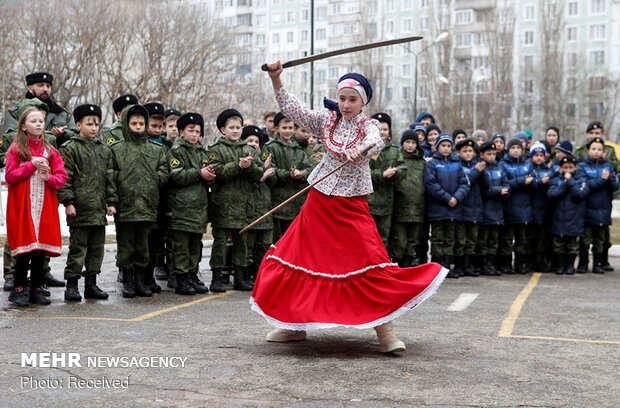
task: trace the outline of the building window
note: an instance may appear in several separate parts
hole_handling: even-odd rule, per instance
[[[309,17],[310,11],[309,9],[303,9],[301,13],[301,21],[309,21]]]
[[[386,56],[393,56],[394,54],[394,47],[391,45],[386,47]]]
[[[459,10],[455,12],[455,24],[458,25],[467,24],[471,24],[473,21],[473,10],[471,9],[468,9],[464,10]]]
[[[324,20],[327,19],[327,7],[323,6],[321,7],[317,7],[316,12],[316,17],[318,21]]]
[[[525,31],[524,34],[524,44],[527,45],[533,45],[534,43],[534,32],[532,31]]]
[[[316,33],[315,37],[317,41],[325,40],[326,38],[326,29],[324,28],[319,28],[321,29],[316,29]]]
[[[287,11],[286,18],[287,23],[294,23],[295,21],[295,12],[293,11]]]
[[[535,18],[535,8],[532,4],[532,6],[526,6],[525,9],[525,13],[524,20],[527,21],[533,21]]]
[[[532,116],[532,104],[524,104],[523,107],[523,114],[525,118],[531,118]]]
[[[386,0],[385,6],[385,10],[386,12],[390,12],[394,10],[394,0]]]
[[[534,64],[534,56],[532,55],[525,55],[523,61],[524,68],[529,69],[527,68],[532,68]]]
[[[420,8],[428,8],[429,6],[430,0],[420,0]]]
[[[316,79],[318,83],[321,83],[325,82],[326,78],[326,74],[325,70],[319,70],[317,71],[316,72]]]
[[[261,27],[265,26],[266,15],[257,15],[255,18],[256,26]]]
[[[385,95],[386,101],[391,101],[392,97],[392,88],[388,87],[387,87],[385,91]]]
[[[367,13],[372,14],[376,14],[378,10],[377,3],[377,1],[375,0],[371,1],[369,1],[365,3],[366,11]]]
[[[341,4],[339,3],[334,3],[332,6],[332,14],[339,14],[341,11]]]
[[[420,20],[420,30],[428,30],[428,17],[421,17]]]
[[[604,90],[606,86],[606,77],[598,76],[596,77],[591,77],[589,80],[589,90],[595,92]]]
[[[287,42],[289,43],[293,43],[294,41],[294,33],[292,31],[288,31],[290,32],[287,32]]]
[[[578,2],[576,1],[572,1],[568,3],[568,16],[577,16],[578,14]]]
[[[386,78],[390,80],[393,75],[393,67],[390,65],[388,65],[385,67],[386,71]]]
[[[458,34],[456,37],[456,48],[467,48],[471,47],[471,35],[472,34],[469,33],[465,34]]]
[[[410,77],[411,73],[410,64],[402,64],[402,76],[405,77]]]
[[[576,78],[572,77],[568,78],[567,79],[567,85],[566,83],[567,91],[570,93],[575,93],[577,90],[577,82]]]
[[[570,68],[576,67],[578,56],[577,58],[577,53],[573,52],[568,52],[566,57],[567,59],[567,63],[568,67],[572,67]]]
[[[567,30],[567,41],[571,42],[572,41],[577,41],[577,27],[568,27]]]
[[[410,88],[407,86],[403,86],[402,89],[402,99],[406,100],[410,99]]]
[[[386,33],[391,34],[395,33],[394,32],[394,21],[387,21],[386,24]]]
[[[256,37],[256,45],[260,46],[264,46],[265,44],[265,35],[263,34],[257,34]]]
[[[533,80],[529,79],[525,80],[524,81],[523,86],[525,94],[532,94],[533,92]]]
[[[339,71],[338,67],[330,67],[329,70],[329,78],[332,79],[337,79],[339,76]]]
[[[308,41],[308,30],[302,30],[301,33],[301,42],[305,42]]]
[[[403,10],[410,10],[412,7],[412,0],[403,0]]]
[[[568,103],[566,106],[566,113],[567,117],[574,118],[576,115],[576,105],[573,103]]]
[[[280,38],[279,33],[273,33],[272,36],[272,44],[279,44],[280,40]]]
[[[590,61],[591,65],[596,66],[600,66],[605,64],[605,51],[601,50],[599,51],[591,51],[590,54]]]
[[[412,30],[411,19],[407,19],[403,20],[403,32],[411,32]]]
[[[606,4],[605,0],[590,0],[590,10],[591,14],[596,14],[605,13],[606,9]]]
[[[604,24],[594,24],[596,25],[591,25],[589,29],[589,39],[592,40],[605,40],[606,34],[606,25]]]
[[[590,117],[594,118],[598,118],[602,117],[605,113],[605,109],[604,104],[603,102],[599,102],[597,103],[591,103],[590,106]]]
[[[277,12],[272,14],[272,25],[280,25],[281,21],[281,13],[279,12]]]

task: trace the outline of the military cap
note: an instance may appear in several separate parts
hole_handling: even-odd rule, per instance
[[[490,141],[486,141],[488,142],[484,142],[479,148],[480,152],[484,152],[490,150],[496,150],[496,146],[494,142]]]
[[[53,86],[53,75],[50,74],[45,72],[34,72],[36,73],[31,73],[27,75],[26,75],[25,79],[28,86],[38,83],[42,83],[43,82],[48,83]]]
[[[598,121],[594,121],[594,122],[589,123],[586,130],[586,133],[590,132],[592,130],[601,129],[602,131],[603,127],[602,123]]]
[[[456,144],[455,149],[458,151],[462,149],[463,147],[467,147],[468,146],[474,148],[474,150],[477,150],[477,144],[471,138],[467,138],[467,139],[461,141]]]
[[[119,97],[113,101],[113,108],[115,113],[121,112],[126,106],[139,104],[138,98],[134,95],[130,94],[126,94]]]
[[[179,131],[184,129],[187,125],[192,124],[196,124],[200,126],[201,132],[203,132],[204,120],[200,114],[196,113],[189,112],[179,117],[177,121],[177,127]]]
[[[88,104],[84,104],[75,108],[73,112],[74,120],[77,124],[83,118],[87,116],[97,116],[101,121],[102,115],[102,111],[100,107],[96,105]]]
[[[380,122],[384,122],[388,124],[389,127],[391,128],[392,121],[390,116],[386,113],[376,113],[372,115],[372,119],[373,118]]]
[[[577,160],[575,156],[571,155],[569,155],[562,157],[559,161],[559,165],[561,166],[564,164],[568,163],[577,164]]]
[[[226,109],[219,114],[216,120],[216,124],[217,128],[221,131],[221,128],[225,127],[226,121],[232,117],[236,117],[240,118],[242,127],[243,125],[243,118],[241,114],[238,110],[234,109]]]

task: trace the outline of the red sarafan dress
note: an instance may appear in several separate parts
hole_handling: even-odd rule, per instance
[[[308,330],[341,326],[360,328],[371,328],[389,322],[418,305],[436,291],[449,271],[438,264],[431,263],[416,267],[400,268],[391,261],[369,210],[365,195],[372,192],[369,165],[370,155],[379,153],[383,147],[378,122],[361,114],[351,119],[344,119],[329,111],[321,112],[308,110],[291,94],[282,88],[275,95],[284,115],[320,137],[326,149],[326,155],[307,180],[312,183],[346,160],[344,150],[353,147],[374,146],[369,155],[356,164],[349,164],[311,189],[299,214],[279,241],[270,248],[261,264],[250,301],[252,309],[262,315],[270,324],[279,328],[293,330]]]
[[[61,252],[61,239],[56,190],[64,185],[68,179],[61,156],[55,149],[46,149],[41,140],[29,138],[30,151],[33,157],[41,157],[47,159],[51,170],[48,182],[44,181],[32,162],[21,162],[19,158],[19,150],[16,144],[12,144],[7,153],[5,178],[8,184],[7,215],[7,237],[12,257],[36,250],[43,250],[47,256],[59,256]]]

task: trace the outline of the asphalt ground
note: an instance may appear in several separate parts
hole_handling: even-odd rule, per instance
[[[123,299],[115,279],[114,252],[106,252],[100,286],[111,294],[108,300],[65,304],[62,288],[52,288],[51,305],[23,310],[10,307],[6,293],[0,295],[0,407],[424,407],[620,407],[620,258],[611,258],[617,271],[601,275],[557,276],[553,274],[514,275],[446,280],[434,296],[414,310],[395,321],[396,332],[407,345],[407,351],[398,355],[380,354],[374,331],[343,328],[310,332],[306,341],[287,344],[267,343],[264,337],[271,327],[248,307],[249,293],[230,291],[222,295],[179,296],[168,289],[152,298]],[[22,356],[42,358],[52,353],[79,353],[81,367],[58,363],[53,367],[33,367],[31,362],[22,365]],[[62,277],[65,256],[51,260],[55,276]],[[115,366],[107,357],[125,357],[125,366]],[[200,265],[208,271],[208,255]],[[177,367],[161,367],[166,362]]]

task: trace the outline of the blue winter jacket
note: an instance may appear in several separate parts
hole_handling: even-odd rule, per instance
[[[551,220],[552,209],[547,196],[547,192],[549,187],[549,182],[545,184],[542,181],[544,177],[549,177],[549,181],[553,177],[555,173],[553,169],[548,167],[548,163],[544,163],[539,166],[531,162],[534,179],[529,190],[532,209],[532,222],[539,224],[549,224]]]
[[[554,207],[552,222],[552,234],[562,236],[571,236],[575,237],[584,235],[584,217],[586,209],[586,201],[589,191],[587,180],[583,173],[578,170],[568,181],[565,181],[563,174],[558,173],[551,179],[549,188],[547,194]]]
[[[504,188],[509,188],[506,173],[496,160],[491,164],[487,163],[487,167],[481,176],[479,182],[483,200],[483,225],[504,225],[503,202],[508,199],[508,195],[502,196],[500,191]]]
[[[424,158],[431,157],[432,157],[433,153],[432,154],[432,149],[428,141],[425,140],[425,141],[420,144],[420,147],[423,149],[424,153]]]
[[[461,221],[472,222],[476,222],[478,223],[483,221],[483,206],[480,188],[480,177],[483,172],[481,172],[474,166],[481,161],[479,158],[475,158],[471,161],[467,162],[461,158],[460,160],[462,168],[470,183],[470,191],[460,205],[462,205]]]
[[[532,217],[531,204],[529,194],[530,186],[525,184],[525,179],[527,175],[532,175],[531,163],[525,161],[522,157],[514,158],[507,154],[500,163],[507,176],[507,180],[511,191],[510,198],[504,201],[504,221],[506,225],[515,224],[526,224],[532,222]]]
[[[579,163],[578,168],[586,173],[588,186],[590,193],[586,199],[585,225],[596,225],[600,226],[611,225],[611,216],[613,193],[619,187],[616,173],[612,165],[606,159],[594,160],[587,156],[584,161]],[[608,180],[602,179],[602,171],[607,170],[610,172]]]
[[[460,159],[456,154],[452,153],[446,157],[436,152],[432,159],[427,163],[424,173],[424,184],[428,198],[427,203],[427,218],[429,222],[444,220],[460,220],[463,206],[462,203],[468,194],[470,187],[469,181],[460,164]],[[458,200],[458,204],[453,208],[447,204],[453,196]]]

